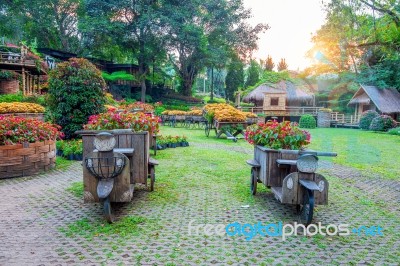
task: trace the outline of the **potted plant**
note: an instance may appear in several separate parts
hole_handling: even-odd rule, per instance
[[[190,146],[189,145],[189,144],[187,140],[187,137],[183,135],[183,136],[180,137],[181,146],[184,147]]]
[[[71,142],[65,142],[65,144],[63,150],[63,156],[68,160],[74,160],[73,149],[73,145],[72,147]]]
[[[78,139],[76,140],[75,140],[73,144],[73,148],[74,160],[81,161],[82,161],[83,157],[83,147],[82,140]]]
[[[56,155],[59,156],[63,156],[63,152],[64,142],[63,140],[60,140],[56,141]]]

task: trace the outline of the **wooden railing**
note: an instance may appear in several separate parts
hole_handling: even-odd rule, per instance
[[[358,124],[361,116],[359,115],[347,115],[337,112],[332,112],[331,115],[331,121],[336,123],[345,124]]]
[[[13,64],[23,64],[27,66],[35,66],[35,61],[31,59],[22,58],[20,53],[4,52],[0,52],[0,63]]]
[[[317,115],[318,111],[324,107],[285,107],[287,108],[283,111],[277,111],[277,113],[285,113],[285,115],[301,115],[306,114]],[[275,111],[264,110],[263,107],[237,107],[242,111],[250,112],[258,114],[267,112],[272,113]]]

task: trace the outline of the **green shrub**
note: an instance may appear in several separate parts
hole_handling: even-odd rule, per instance
[[[209,96],[205,96],[203,99],[204,102],[208,104],[209,103],[226,103],[226,100],[223,98],[213,97],[213,101],[212,99],[211,101]]]
[[[301,116],[299,123],[300,128],[308,128],[312,129],[316,127],[316,119],[311,115],[307,115],[309,114]]]
[[[360,119],[359,126],[361,129],[365,130],[369,130],[371,123],[374,118],[379,116],[379,114],[375,111],[370,110],[363,113]]]
[[[369,129],[375,131],[387,131],[392,128],[394,128],[396,124],[394,120],[389,116],[385,115],[381,115],[374,118],[371,123]]]
[[[397,128],[393,128],[388,131],[388,134],[395,135],[396,135],[400,136],[400,127],[395,127]]]
[[[0,95],[0,102],[22,102],[23,98],[24,98],[22,94],[23,93],[19,93],[17,94],[8,94]]]
[[[22,102],[26,102],[39,104],[43,106],[46,106],[47,103],[46,98],[44,95],[31,95],[29,96],[25,96],[22,100]]]
[[[104,105],[105,103],[105,95],[103,91],[106,86],[105,82],[101,75],[101,72],[92,64],[88,60],[79,58],[71,58],[69,61],[58,64],[57,68],[50,72],[49,83],[49,101],[48,103],[51,120],[61,126],[67,140],[75,136],[74,132],[81,129],[84,124],[86,124],[90,115],[97,114],[105,111]]]
[[[167,109],[166,108],[162,106],[157,106],[159,107],[155,107],[154,113],[156,116],[160,116],[162,113],[163,112]]]

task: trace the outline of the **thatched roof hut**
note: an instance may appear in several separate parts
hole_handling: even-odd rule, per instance
[[[256,106],[263,106],[263,102],[266,94],[273,94],[282,93],[286,94],[287,104],[289,106],[300,106],[306,104],[312,104],[314,97],[312,93],[306,92],[304,86],[297,86],[293,83],[289,81],[281,81],[280,83],[274,84],[262,84],[256,88],[243,98],[243,101],[249,103],[255,103]]]
[[[353,105],[364,106],[360,111],[371,110],[375,109],[385,114],[389,114],[400,113],[400,94],[397,90],[393,89],[380,89],[374,86],[370,86],[360,85],[359,89],[354,95],[348,104],[349,105]]]

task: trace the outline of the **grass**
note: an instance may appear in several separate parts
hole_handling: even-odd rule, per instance
[[[370,176],[379,176],[386,179],[398,179],[400,175],[400,168],[395,166],[400,165],[400,157],[398,152],[398,148],[400,143],[400,137],[383,133],[372,132],[352,129],[326,128],[318,128],[309,130],[312,136],[312,143],[309,148],[324,151],[333,151],[338,153],[338,157],[331,159],[334,163],[355,168],[359,170],[364,174]]]
[[[70,187],[66,188],[66,191],[68,191],[75,195],[76,197],[81,198],[83,197],[83,183],[81,182],[73,182]]]
[[[87,218],[81,219],[69,224],[65,227],[58,228],[63,233],[68,237],[74,237],[78,236],[83,237],[87,239],[92,239],[95,237],[99,237],[113,235],[117,235],[123,237],[136,236],[140,234],[140,230],[139,225],[154,223],[154,221],[140,216],[126,216],[111,224],[106,223],[104,220],[91,220]]]
[[[58,156],[56,158],[56,168],[54,169],[59,170],[65,170],[70,166],[72,165],[74,161],[65,159],[65,158]]]

